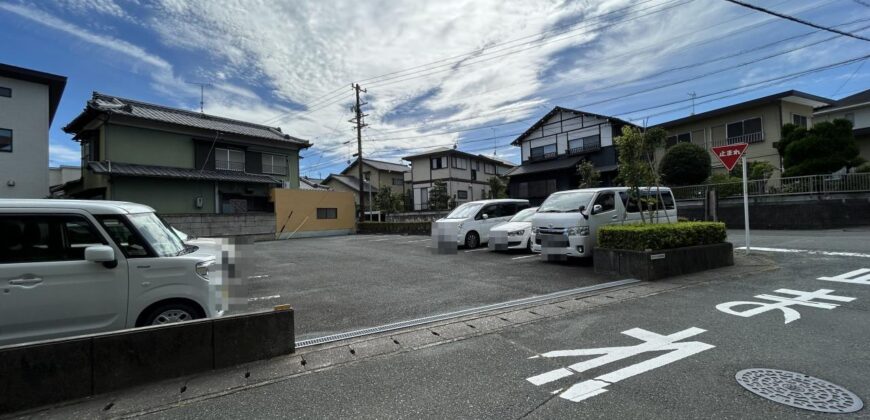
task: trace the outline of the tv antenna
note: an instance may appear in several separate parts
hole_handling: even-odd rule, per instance
[[[693,91],[688,93],[688,94],[691,98],[692,104],[692,110],[691,115],[695,115],[695,99],[697,95],[695,91]]]
[[[198,85],[200,88],[200,112],[204,114],[204,89],[207,85],[209,87],[213,86],[209,83],[199,82],[188,82],[189,84]]]

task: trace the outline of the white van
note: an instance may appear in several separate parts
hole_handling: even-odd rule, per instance
[[[158,218],[150,207],[126,202],[45,199],[40,200],[0,199],[0,345],[116,330],[140,326],[161,324],[222,315],[216,306],[218,285],[209,281],[209,269],[215,258],[190,255],[196,248],[187,246]]]
[[[571,257],[588,257],[592,255],[593,248],[596,244],[598,229],[606,224],[640,223],[642,219],[641,208],[635,199],[629,199],[628,187],[582,189],[559,192],[552,194],[542,203],[533,219],[532,228],[535,244],[532,249],[546,255],[555,255]],[[665,187],[642,187],[640,192],[645,206],[643,216],[648,222],[663,223],[675,223],[677,219],[676,204],[670,189]],[[652,221],[648,217],[650,208],[659,209],[652,214]]]
[[[522,199],[494,199],[469,202],[459,206],[445,217],[435,222],[437,231],[451,236],[455,234],[457,245],[463,245],[469,248],[476,248],[482,244],[487,243],[490,229],[497,225],[507,221],[518,212],[530,207],[529,201]]]

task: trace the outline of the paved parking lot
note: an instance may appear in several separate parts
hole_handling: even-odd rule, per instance
[[[545,263],[537,255],[520,252],[495,253],[483,248],[472,250],[460,249],[456,255],[434,255],[429,236],[375,235],[349,236],[262,242],[253,245],[252,267],[241,274],[249,279],[249,309],[269,308],[280,303],[291,304],[297,311],[297,339],[304,339],[516,299],[596,284],[615,279],[595,274],[589,262],[561,263]]]

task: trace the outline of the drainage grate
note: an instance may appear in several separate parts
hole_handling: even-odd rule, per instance
[[[739,384],[750,391],[760,396],[776,402],[803,409],[829,413],[850,413],[860,410],[863,406],[862,400],[853,393],[844,388],[821,379],[799,373],[774,369],[765,369],[759,368],[742,370],[736,374],[736,379]]]
[[[431,316],[388,324],[380,326],[298,341],[294,344],[296,348],[300,348],[374,334],[457,318],[490,311],[543,302],[552,299],[600,290],[639,282],[641,280],[631,279],[626,279],[596,285],[578,288],[515,300]]]

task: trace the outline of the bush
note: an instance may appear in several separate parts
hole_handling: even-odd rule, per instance
[[[862,164],[855,169],[856,174],[857,173],[870,173],[870,162],[868,162]]]
[[[711,170],[711,161],[709,152],[703,148],[691,143],[679,143],[669,148],[662,159],[659,169],[662,179],[666,185],[682,186],[687,185],[695,185],[700,184],[710,176]]]
[[[708,179],[707,184],[720,184],[710,187],[717,191],[718,198],[724,198],[732,196],[738,196],[742,194],[742,178],[733,177],[728,174],[714,174]]]
[[[598,233],[598,246],[604,248],[642,251],[647,250],[661,250],[692,246],[713,244],[725,242],[726,238],[725,224],[718,222],[682,222],[671,224],[646,224],[610,225],[602,227]]]

